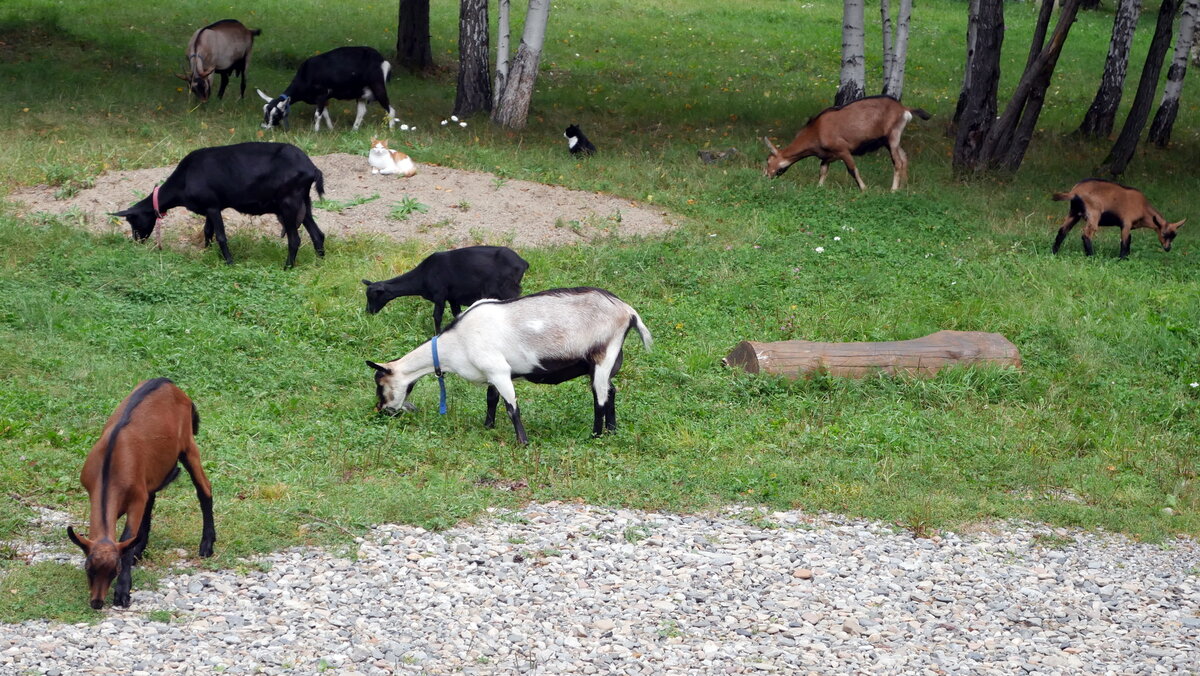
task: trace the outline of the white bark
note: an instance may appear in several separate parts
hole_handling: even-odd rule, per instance
[[[526,17],[520,46],[509,69],[508,78],[493,115],[493,120],[503,126],[516,129],[524,127],[538,72],[541,51],[543,46],[550,7],[550,0],[530,0]]]
[[[1149,139],[1161,146],[1165,146],[1169,140],[1179,104],[1194,36],[1197,14],[1200,9],[1200,0],[1186,0],[1181,15],[1172,62],[1169,68],[1160,107],[1151,126]]]
[[[498,7],[497,52],[493,93],[493,109],[498,108],[501,96],[506,86],[509,70],[510,44],[510,0],[497,0]]]
[[[838,105],[844,105],[859,99],[865,95],[864,21],[864,0],[844,0],[843,9],[844,13],[842,39],[842,60],[839,89],[834,102]]]
[[[891,72],[894,55],[892,41],[892,28],[890,14],[890,0],[880,0],[881,25],[882,33],[883,65],[883,71],[882,80],[885,84],[889,81]]]
[[[896,25],[891,66],[888,70],[884,84],[883,93],[899,100],[902,96],[906,63],[908,38],[912,7],[912,0],[900,0],[900,5]]]

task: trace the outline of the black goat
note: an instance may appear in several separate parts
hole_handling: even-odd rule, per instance
[[[323,174],[302,150],[290,144],[257,142],[197,149],[184,157],[171,175],[147,197],[128,208],[112,215],[124,218],[130,223],[134,239],[143,240],[149,237],[164,214],[171,208],[182,207],[206,217],[204,232],[205,247],[215,237],[227,264],[233,262],[228,246],[221,211],[228,208],[250,215],[274,214],[279,220],[288,239],[288,254],[285,267],[293,267],[300,243],[299,226],[304,224],[318,256],[324,256],[324,235],[313,218],[310,191],[314,184],[319,195],[324,195]]]
[[[468,306],[481,298],[510,299],[520,295],[522,278],[529,264],[510,248],[496,246],[474,246],[430,254],[412,270],[390,280],[375,282],[361,280],[366,285],[367,313],[376,314],[392,299],[403,296],[418,295],[434,303],[433,318],[436,333],[440,333],[445,303],[449,303],[453,316],[459,315],[463,306]]]
[[[255,90],[266,103],[263,108],[264,116],[262,127],[267,130],[279,125],[287,129],[291,103],[299,101],[316,105],[314,130],[319,132],[322,118],[326,121],[328,129],[334,128],[326,107],[329,99],[346,100],[357,99],[357,115],[352,129],[358,130],[365,115],[369,101],[378,101],[388,115],[390,130],[396,121],[394,108],[390,105],[385,83],[390,78],[391,66],[375,48],[362,46],[351,46],[337,48],[309,58],[302,63],[292,81],[280,96],[272,98],[260,90]]]

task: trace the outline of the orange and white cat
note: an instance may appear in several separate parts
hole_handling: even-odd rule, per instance
[[[368,158],[368,162],[372,169],[372,174],[381,174],[386,175],[397,174],[407,177],[415,176],[416,170],[415,164],[409,156],[402,152],[388,149],[386,140],[372,139]]]

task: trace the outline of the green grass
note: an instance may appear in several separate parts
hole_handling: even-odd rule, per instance
[[[279,239],[235,234],[230,243],[237,265],[227,266],[212,252],[155,252],[123,235],[91,236],[63,220],[0,210],[0,539],[27,534],[30,502],[86,515],[86,497],[77,480],[83,459],[115,405],[143,378],[169,375],[195,399],[203,420],[198,442],[216,493],[217,555],[207,566],[235,567],[240,557],[299,543],[341,545],[373,523],[400,521],[443,529],[492,505],[510,509],[529,499],[571,499],[649,509],[692,510],[730,502],[848,513],[891,521],[918,534],[980,520],[1012,517],[1124,532],[1141,539],[1200,533],[1197,444],[1200,412],[1200,306],[1196,237],[1186,225],[1169,255],[1139,230],[1129,261],[1116,261],[1116,234],[1105,229],[1090,260],[1073,239],[1058,258],[1047,251],[1065,209],[1047,196],[1090,174],[1108,146],[1070,138],[1098,83],[1112,18],[1106,11],[1082,14],[1065,50],[1027,163],[1016,176],[953,181],[944,129],[961,82],[965,4],[938,0],[917,7],[904,100],[936,115],[905,132],[914,182],[909,190],[889,195],[890,163],[881,153],[859,163],[871,190],[861,195],[841,170],[820,190],[813,161],[772,182],[762,178],[761,135],[786,141],[806,117],[827,105],[836,87],[841,3],[661,2],[636,6],[641,22],[611,22],[628,2],[589,0],[555,7],[528,129],[514,134],[476,118],[467,131],[437,127],[453,106],[453,69],[423,79],[399,73],[390,87],[401,118],[419,130],[399,138],[418,161],[494,172],[497,185],[519,178],[614,194],[660,206],[684,217],[683,228],[664,238],[520,251],[531,262],[525,289],[586,285],[607,287],[638,309],[656,337],[651,354],[630,342],[620,377],[619,433],[592,441],[586,383],[517,386],[531,447],[515,447],[510,426],[482,429],[484,391],[451,376],[448,416],[436,415],[437,383],[423,380],[412,393],[419,412],[394,418],[376,416],[369,360],[394,359],[429,336],[429,304],[401,298],[376,317],[364,314],[360,278],[382,279],[408,269],[432,250],[425,244],[333,236],[321,261],[305,246],[293,271],[279,269]],[[0,186],[51,184],[68,196],[105,170],[171,165],[195,147],[262,138],[293,142],[310,153],[363,152],[384,121],[375,111],[359,133],[347,130],[353,103],[334,105],[335,133],[260,131],[261,102],[230,97],[194,108],[171,75],[194,26],[230,10],[207,0],[190,0],[147,12],[134,2],[11,0],[0,8]],[[740,340],[900,340],[941,329],[998,331],[1022,350],[1022,370],[954,369],[927,381],[902,378],[781,380],[724,370],[719,362]],[[262,29],[249,84],[277,94],[303,57],[339,44],[370,43],[389,53],[394,40],[395,2],[345,3],[332,15],[317,4],[272,1],[239,19]],[[82,570],[0,559],[0,620],[91,618]],[[1193,87],[1185,95],[1171,150],[1141,149],[1125,181],[1142,188],[1173,221],[1195,204],[1199,117]],[[150,552],[196,548],[201,519],[186,479],[160,496]],[[1010,3],[1002,95],[1016,82],[1036,7]],[[454,3],[432,3],[435,59],[449,67],[456,44]],[[568,156],[560,132],[579,122],[601,150],[587,162]],[[717,166],[700,163],[695,150],[733,146],[744,155]],[[1139,65],[1149,38],[1141,34],[1132,62]],[[37,536],[71,549],[60,532]],[[875,35],[867,66],[878,77]]]

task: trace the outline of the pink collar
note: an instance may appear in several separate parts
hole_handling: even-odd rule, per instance
[[[163,214],[161,213],[159,205],[159,192],[160,186],[156,185],[152,192],[152,203],[156,217],[155,227],[156,241],[156,246],[160,251],[162,247],[161,241]]]

